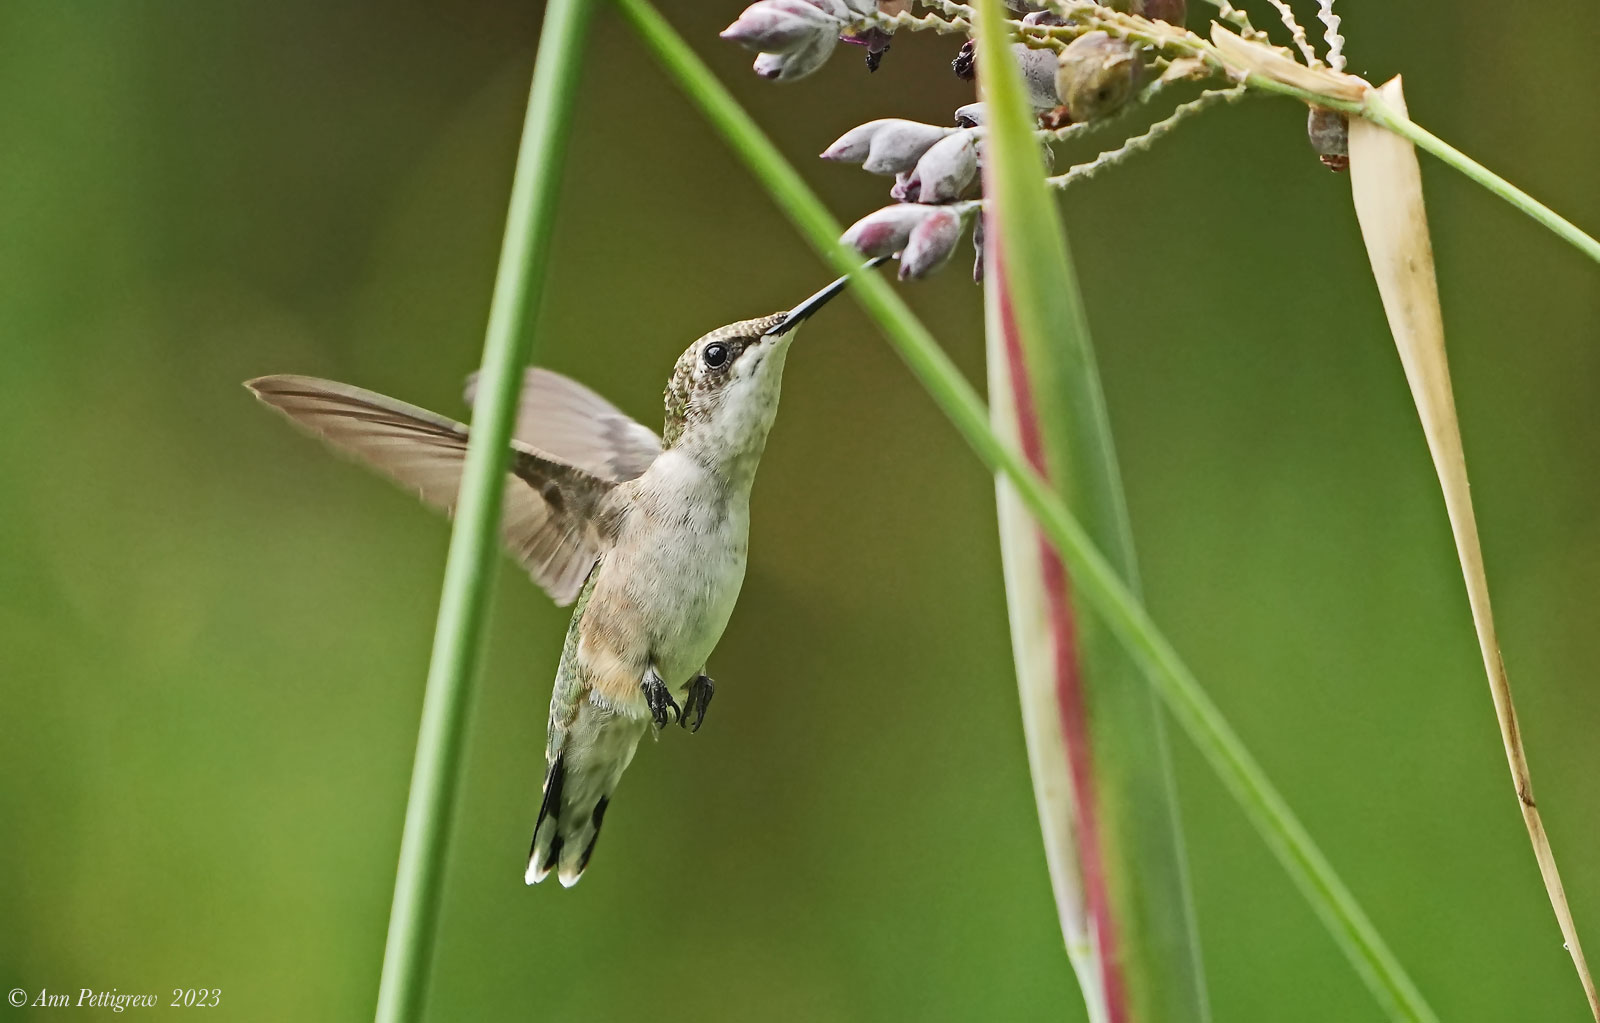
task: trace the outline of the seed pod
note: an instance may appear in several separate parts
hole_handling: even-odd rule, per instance
[[[770,80],[782,82],[793,81],[811,74],[824,64],[837,45],[838,36],[832,31],[812,38],[812,42],[798,49],[785,53],[764,52],[758,55],[752,68],[758,76]]]
[[[888,256],[904,249],[913,230],[931,213],[938,212],[938,208],[909,203],[882,208],[857,221],[841,237],[841,242],[870,257]]]
[[[975,102],[964,105],[954,112],[954,120],[957,125],[963,127],[974,127],[981,126],[984,122],[985,116],[983,103]]]
[[[911,232],[900,259],[899,279],[903,280],[923,278],[943,266],[950,258],[963,233],[963,221],[961,216],[948,207],[937,207],[920,221]]]
[[[1337,173],[1349,168],[1348,142],[1348,119],[1344,113],[1327,107],[1312,106],[1309,113],[1307,129],[1310,142],[1324,165]]]
[[[1074,123],[1088,122],[1111,114],[1130,100],[1138,83],[1140,68],[1137,56],[1129,43],[1095,30],[1077,38],[1060,54],[1055,74],[1055,91],[1060,103],[1065,105]]]
[[[902,119],[887,119],[886,123],[872,136],[868,154],[861,166],[870,173],[893,174],[912,169],[933,144],[958,129],[930,125]]]
[[[920,180],[918,200],[923,203],[944,203],[958,199],[976,175],[978,164],[977,148],[971,132],[958,131],[943,138],[929,148],[917,163],[915,173]]]
[[[755,51],[782,54],[791,52],[814,42],[817,36],[830,33],[836,34],[843,23],[805,0],[759,0],[744,11],[737,20],[721,33],[720,37]]]

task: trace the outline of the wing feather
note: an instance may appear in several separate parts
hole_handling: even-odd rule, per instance
[[[302,427],[419,495],[426,503],[453,515],[467,450],[468,426],[378,393],[327,380],[298,376],[269,376],[245,384],[258,398]],[[610,537],[602,503],[616,483],[515,441],[503,509],[501,536],[505,547],[559,605],[571,604]]]
[[[623,482],[641,475],[662,451],[660,436],[628,416],[593,390],[563,375],[545,369],[531,368],[525,373],[519,397],[518,417],[514,432],[516,438],[528,446],[608,480]],[[476,398],[477,373],[467,379],[465,398],[470,406]]]

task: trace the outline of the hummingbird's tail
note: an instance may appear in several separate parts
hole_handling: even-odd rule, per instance
[[[570,728],[551,731],[542,801],[530,850],[525,880],[528,884],[538,883],[555,870],[564,888],[575,885],[588,864],[612,794],[629,763],[647,727],[647,721],[601,709],[584,699]]]

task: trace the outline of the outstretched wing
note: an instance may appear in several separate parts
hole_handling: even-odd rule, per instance
[[[454,512],[467,448],[468,428],[464,424],[374,392],[331,381],[301,376],[268,376],[245,384],[257,397],[346,454],[352,455],[419,495],[425,502],[450,514]],[[615,483],[514,442],[501,529],[503,544],[559,605],[571,604],[610,538],[601,511],[602,502]]]
[[[513,435],[521,442],[610,481],[623,482],[640,476],[662,451],[661,440],[652,430],[632,419],[591,389],[555,372],[534,367],[525,372],[519,397],[518,418]],[[465,396],[469,406],[476,400],[477,373],[468,377]]]

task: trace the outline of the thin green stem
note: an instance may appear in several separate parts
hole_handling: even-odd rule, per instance
[[[985,405],[922,323],[887,282],[873,274],[859,276],[853,292],[930,395],[987,467],[1006,475],[1070,569],[1079,593],[1138,661],[1179,722],[1219,775],[1388,1013],[1395,1020],[1433,1021],[1436,1017],[1352,895],[1181,659],[1060,499],[1017,453],[994,434]],[[852,273],[859,268],[860,256],[836,242],[841,229],[818,198],[693,51],[646,0],[614,0],[659,61],[766,188],[803,236],[838,273]]]
[[[1527,194],[1411,120],[1392,106],[1375,91],[1367,95],[1361,112],[1370,120],[1407,139],[1511,204],[1600,264],[1600,242]]]
[[[468,706],[481,650],[498,540],[498,527],[522,368],[528,359],[530,326],[539,305],[556,207],[556,193],[574,105],[582,48],[594,6],[590,0],[550,0],[546,9],[526,113],[486,335],[480,384],[446,567],[404,827],[376,1013],[379,1023],[420,1020],[425,1002]]]

